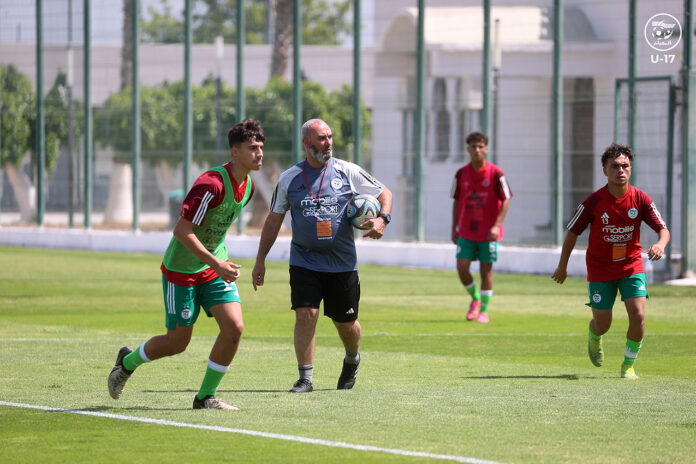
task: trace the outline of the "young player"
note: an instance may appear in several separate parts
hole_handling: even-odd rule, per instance
[[[502,170],[497,166],[486,159],[488,148],[488,138],[480,132],[473,132],[466,137],[467,149],[472,161],[457,171],[454,181],[452,191],[453,202],[451,240],[457,247],[457,268],[460,279],[472,299],[466,316],[468,321],[475,319],[481,323],[489,322],[488,308],[493,294],[493,264],[497,259],[498,241],[503,239],[503,222],[509,208],[509,202],[512,194]],[[479,293],[470,270],[471,261],[480,261],[481,289]]]
[[[604,173],[607,177],[607,185],[590,195],[577,209],[567,227],[568,232],[563,245],[558,266],[552,276],[553,280],[561,284],[567,279],[567,265],[578,236],[590,225],[589,242],[586,255],[589,302],[593,317],[589,325],[588,352],[591,362],[598,367],[603,364],[604,356],[601,337],[609,330],[612,320],[612,310],[618,290],[625,305],[629,321],[624,358],[621,368],[621,378],[636,379],[634,364],[642,345],[645,325],[645,306],[648,296],[641,253],[640,236],[640,226],[643,221],[658,233],[658,241],[646,251],[650,260],[660,260],[671,236],[654,203],[646,193],[629,184],[633,154],[630,147],[613,143],[603,154],[601,160]]]
[[[241,301],[235,282],[240,276],[240,266],[229,261],[224,239],[229,228],[253,195],[254,185],[248,172],[259,170],[262,165],[265,136],[259,121],[248,119],[230,128],[228,139],[232,158],[229,163],[210,169],[198,178],[185,198],[180,218],[175,226],[172,238],[161,265],[166,317],[166,334],[153,337],[134,350],[125,346],[120,349],[114,366],[108,378],[108,389],[112,398],[119,399],[126,382],[137,367],[144,363],[183,352],[191,340],[194,325],[202,307],[208,317],[214,317],[220,330],[209,357],[208,366],[199,391],[193,401],[193,409],[237,409],[214,395],[238,348],[243,328]]]

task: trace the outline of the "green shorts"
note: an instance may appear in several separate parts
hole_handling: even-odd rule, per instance
[[[647,292],[645,277],[645,273],[638,273],[627,277],[613,281],[599,282],[588,282],[588,294],[590,301],[587,305],[594,309],[603,310],[612,310],[618,290],[621,294],[621,300],[623,301],[629,298],[640,297],[650,298]]]
[[[457,250],[456,259],[466,259],[472,261],[477,261],[488,263],[493,263],[497,261],[497,256],[498,242],[496,241],[491,242],[481,241],[473,241],[460,237],[457,240]]]
[[[192,286],[180,286],[167,281],[163,273],[162,278],[164,300],[166,315],[166,329],[173,330],[178,326],[191,326],[196,322],[202,306],[208,317],[213,317],[209,309],[215,305],[232,302],[242,303],[235,283],[227,283],[218,277],[206,283]]]

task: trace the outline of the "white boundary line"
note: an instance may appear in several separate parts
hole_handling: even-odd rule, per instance
[[[339,448],[385,453],[413,457],[418,457],[472,464],[502,464],[498,462],[468,457],[403,450],[339,442],[288,435],[233,428],[185,423],[166,420],[87,411],[59,408],[2,401],[0,399],[0,406],[6,406],[56,412],[62,412],[89,416],[170,426],[239,434],[267,438]]]

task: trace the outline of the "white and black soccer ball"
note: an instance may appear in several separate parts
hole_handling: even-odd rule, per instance
[[[355,228],[365,230],[369,229],[371,227],[360,227],[366,221],[378,217],[381,210],[381,206],[378,200],[374,196],[367,194],[359,194],[353,196],[347,208],[347,217]]]

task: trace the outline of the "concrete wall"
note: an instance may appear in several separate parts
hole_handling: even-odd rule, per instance
[[[11,246],[74,249],[97,251],[134,252],[163,254],[171,238],[171,232],[136,232],[72,229],[56,229],[0,227],[0,245]],[[360,264],[369,264],[425,268],[456,270],[455,246],[450,243],[423,243],[364,240],[357,239],[358,260]],[[495,266],[496,272],[511,273],[552,274],[558,262],[560,248],[530,248],[500,246],[499,259]],[[226,243],[231,259],[240,258],[254,259],[257,253],[259,236],[227,236]],[[289,257],[290,238],[280,236],[268,256],[269,260],[287,261]],[[574,250],[568,268],[570,276],[585,277],[585,254],[583,250]],[[474,262],[472,269],[478,273],[478,265]]]

